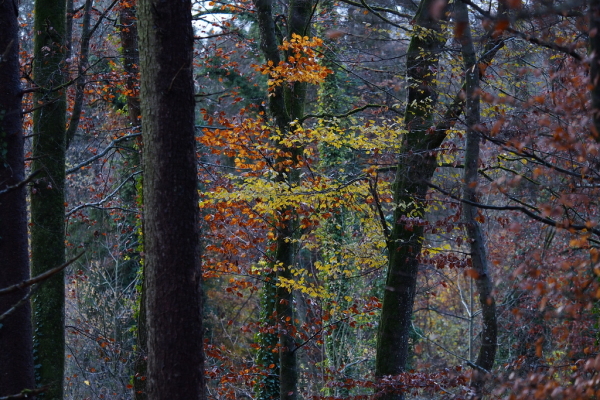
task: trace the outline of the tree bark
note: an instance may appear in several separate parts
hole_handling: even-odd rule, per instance
[[[9,187],[17,185],[25,179],[24,166],[24,144],[22,131],[20,70],[19,72],[18,4],[16,0],[0,2],[0,192],[7,191],[0,196],[0,289],[21,282],[29,278],[29,264],[27,226],[26,193],[25,185],[10,190]],[[34,387],[31,315],[31,306],[27,300],[0,323],[0,397],[13,395]],[[28,294],[28,290],[21,290],[12,294],[0,296],[0,316],[15,305]]]
[[[274,400],[278,398],[280,394],[279,373],[279,357],[277,349],[279,339],[277,330],[276,307],[277,292],[276,279],[276,272],[270,271],[264,275],[264,283],[261,291],[260,308],[260,331],[257,335],[257,342],[259,346],[256,357],[257,363],[261,368],[262,372],[259,382],[256,387],[256,400]]]
[[[192,70],[194,36],[191,21],[191,1],[140,0],[139,5],[139,27],[143,140],[144,183],[145,279],[148,344],[148,398],[154,400],[187,399],[204,399],[204,380],[201,302],[201,271],[199,263],[199,221],[194,120],[194,89]]]
[[[423,202],[428,189],[428,182],[437,168],[437,154],[435,150],[445,138],[445,131],[436,133],[433,121],[433,111],[437,102],[434,81],[440,52],[445,40],[440,34],[441,26],[439,17],[432,14],[432,7],[437,0],[422,0],[414,20],[414,33],[409,46],[407,57],[407,78],[409,82],[408,97],[405,113],[405,124],[407,131],[401,147],[400,156],[393,188],[394,201],[397,205],[394,212],[394,224],[387,243],[389,254],[388,270],[378,333],[376,360],[376,377],[381,378],[391,375],[397,375],[405,371],[408,355],[409,337],[418,270],[418,257],[421,251],[423,236],[423,226],[417,221],[425,216]],[[387,400],[404,398],[402,390],[390,390],[383,388],[379,398]]]
[[[263,299],[261,313],[267,318],[263,320],[265,327],[275,326],[279,348],[279,356],[273,364],[276,364],[274,369],[279,375],[277,379],[263,378],[258,394],[260,399],[272,399],[276,397],[284,398],[281,380],[286,381],[286,387],[295,386],[297,381],[297,371],[295,354],[290,352],[295,347],[292,335],[283,329],[282,320],[286,314],[293,322],[292,294],[289,290],[279,287],[270,288],[266,286],[263,290],[263,296],[275,295],[272,304]],[[278,65],[281,59],[279,49],[275,23],[273,17],[272,0],[255,0],[254,5],[256,9],[261,41],[261,49],[267,62],[272,61],[273,65]],[[290,235],[291,227],[291,220],[275,220],[276,230],[280,226],[281,230],[277,232],[277,242],[271,266],[275,272],[273,274],[277,280],[286,274],[290,275],[289,266],[293,259],[291,249],[287,255],[286,250],[285,234]],[[269,98],[269,111],[275,122],[277,128],[281,133],[286,132],[291,121],[285,106],[282,86],[273,87],[273,92]],[[263,354],[272,346],[273,335],[263,335],[259,337],[261,349],[258,356],[262,359],[268,358]],[[275,321],[270,320],[274,317],[268,315],[272,306],[274,313]],[[281,367],[281,357],[287,366],[284,372]],[[276,179],[280,180],[286,179],[284,174],[280,173]],[[278,263],[282,263],[283,268],[277,269]],[[281,215],[285,216],[284,209]]]
[[[32,169],[41,171],[31,190],[31,271],[34,276],[65,263],[64,225],[65,143],[66,109],[65,66],[66,45],[65,41],[66,5],[65,0],[36,0],[34,24],[34,57],[33,72],[35,83],[39,88],[34,97],[34,103],[37,108],[33,117],[33,130]],[[42,398],[61,400],[63,395],[64,353],[64,273],[60,272],[45,282],[32,297],[32,306],[34,326],[34,350],[36,383],[40,386],[51,385]]]
[[[483,327],[481,334],[481,344],[471,383],[475,393],[474,398],[480,399],[483,395],[486,374],[490,371],[494,364],[497,347],[497,337],[498,331],[492,278],[489,271],[485,241],[477,216],[478,211],[476,207],[468,203],[463,203],[463,213],[470,250],[471,261],[475,276],[474,278],[479,295],[479,301],[482,309]],[[479,68],[477,66],[477,58],[472,39],[467,6],[461,0],[455,3],[455,14],[456,24],[463,25],[455,31],[461,31],[463,36],[459,38],[464,62],[466,79],[465,83],[466,105],[465,111],[467,128],[465,158],[463,197],[468,201],[478,203],[477,191],[480,138],[477,128],[480,122]]]

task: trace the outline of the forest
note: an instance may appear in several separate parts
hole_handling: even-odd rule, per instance
[[[0,0],[0,399],[222,400],[597,399],[600,393],[600,0]]]

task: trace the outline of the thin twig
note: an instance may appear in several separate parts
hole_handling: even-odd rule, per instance
[[[107,154],[110,150],[114,149],[118,143],[128,140],[132,138],[141,136],[141,133],[133,133],[119,138],[112,141],[103,151],[92,157],[71,168],[66,170],[66,174],[70,174],[78,171],[83,167],[88,165]]]
[[[77,206],[71,210],[66,213],[66,216],[69,216],[83,208],[90,207],[99,207],[111,198],[131,179],[137,175],[141,174],[143,171],[136,171],[129,176],[110,193],[105,197],[99,201],[94,203],[87,203],[81,204]]]

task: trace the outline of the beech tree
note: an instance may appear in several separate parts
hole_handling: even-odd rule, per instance
[[[294,323],[296,316],[294,308],[294,297],[290,288],[281,285],[280,279],[292,279],[291,268],[295,263],[294,236],[298,235],[298,224],[292,208],[284,207],[278,211],[274,219],[276,242],[272,263],[277,281],[276,298],[269,301],[274,301],[278,337],[279,365],[279,399],[284,400],[295,400],[298,395],[297,391],[298,373]],[[307,86],[306,82],[294,82],[289,85],[281,85],[275,82],[269,89],[269,111],[273,119],[277,131],[284,137],[296,128],[290,125],[303,117]],[[286,60],[296,53],[292,50],[280,52],[281,43],[277,37],[281,35],[274,19],[273,2],[269,0],[257,0],[255,2],[261,39],[261,48],[268,64],[274,66],[280,65],[281,60]],[[287,42],[310,35],[311,24],[312,0],[294,0],[289,3]],[[298,185],[298,166],[301,156],[301,149],[293,146],[280,146],[275,166],[277,173],[274,181],[290,186]],[[261,398],[273,398],[274,393],[265,392],[260,394]],[[275,386],[268,383],[263,388],[272,390]],[[271,318],[271,313],[267,312],[266,318]],[[268,348],[262,351],[274,351]]]
[[[143,195],[144,199],[145,301],[147,319],[148,373],[148,398],[152,400],[179,398],[204,399],[204,370],[203,361],[201,275],[199,259],[198,203],[194,120],[195,108],[192,66],[194,35],[192,30],[190,1],[173,2],[142,0],[139,4],[139,31],[144,177]]]

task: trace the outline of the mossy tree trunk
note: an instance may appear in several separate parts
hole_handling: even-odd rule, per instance
[[[65,263],[64,210],[66,98],[65,76],[66,34],[66,4],[64,0],[35,0],[33,78],[39,88],[34,97],[34,103],[37,108],[33,117],[33,128],[32,169],[40,172],[31,190],[31,269],[34,276]],[[64,273],[60,272],[44,282],[33,296],[32,301],[34,328],[34,352],[36,381],[39,386],[51,385],[43,395],[44,399],[63,399],[64,352],[65,348],[64,331]]]
[[[24,165],[24,142],[22,130],[21,107],[21,91],[19,65],[19,43],[18,4],[17,0],[8,0],[0,3],[0,235],[0,289],[26,280],[29,276],[29,263],[27,225],[26,190],[24,185],[13,188],[25,180]],[[18,394],[25,389],[32,389],[34,385],[32,342],[31,311],[30,303],[26,300],[0,322],[0,397]],[[6,295],[0,295],[0,315],[4,314],[27,296],[29,290],[22,290]]]
[[[297,398],[298,369],[297,364],[294,321],[293,294],[287,287],[278,286],[276,290],[276,301],[275,306],[278,325],[279,345],[279,396],[281,400],[293,400]],[[290,123],[302,117],[304,113],[307,83],[295,82],[290,85],[276,86],[269,97],[269,111],[279,132],[284,135],[292,129]],[[277,279],[293,280],[291,267],[294,263],[295,252],[293,239],[296,230],[295,213],[291,207],[280,210],[278,217],[274,221],[277,236],[273,262]],[[287,59],[288,54],[280,54],[277,28],[274,21],[272,0],[255,0],[254,3],[257,13],[261,39],[261,48],[266,60],[278,65],[281,59]],[[310,28],[310,21],[313,5],[312,0],[292,0],[289,4],[288,25],[288,40],[294,35],[308,36]],[[295,166],[300,160],[301,149],[281,147],[281,154],[292,154],[292,166],[286,166],[284,156],[275,160],[278,170],[276,182],[285,182],[291,185],[297,184],[298,172]],[[268,399],[275,394],[270,393]]]
[[[400,157],[393,186],[394,201],[396,205],[393,218],[394,223],[387,243],[389,254],[388,269],[378,335],[376,361],[376,378],[403,373],[407,362],[412,312],[416,288],[418,267],[418,257],[421,251],[423,236],[423,225],[418,221],[424,217],[424,202],[428,187],[428,182],[437,167],[437,149],[445,137],[445,131],[437,132],[433,121],[434,109],[437,103],[434,80],[440,52],[445,40],[441,35],[440,15],[432,15],[432,8],[438,0],[422,0],[416,15],[412,38],[408,50],[406,72],[409,85],[407,105],[405,112],[405,126],[407,130],[401,146]],[[390,400],[404,398],[401,390],[394,391],[384,388],[380,399]]]
[[[256,396],[257,400],[274,400],[279,398],[279,390],[280,386],[279,381],[279,357],[277,349],[278,343],[278,338],[276,312],[277,286],[276,285],[276,272],[270,271],[263,275],[263,286],[261,290],[260,311],[260,318],[261,324],[259,333],[257,335],[257,341],[260,346],[257,353],[257,364],[261,366],[262,374],[256,389]]]
[[[275,399],[280,397],[280,389],[281,367],[279,357],[274,358],[266,353],[273,350],[274,340],[278,346],[282,333],[279,327],[280,311],[277,306],[281,290],[276,287],[277,279],[283,271],[275,271],[278,262],[287,263],[289,259],[280,260],[281,252],[280,240],[278,239],[273,259],[268,267],[274,271],[270,271],[265,276],[265,280],[269,280],[263,289],[261,305],[261,321],[267,334],[258,336],[259,342],[258,363],[264,363],[269,358],[275,366],[272,371],[279,375],[275,377],[263,376],[260,381],[257,396],[261,400]],[[265,59],[272,61],[274,65],[278,65],[281,58],[278,46],[277,32],[273,16],[272,0],[255,0],[254,5],[257,11],[257,16],[260,32],[261,46]],[[269,98],[269,112],[274,119],[277,127],[281,132],[285,132],[289,127],[290,119],[285,108],[283,97],[283,88],[279,86],[272,89],[274,91]],[[284,293],[285,301],[289,301],[292,293]],[[295,361],[292,370],[287,372],[297,373]],[[267,296],[275,296],[272,302],[267,300]],[[283,221],[284,225],[291,224],[291,221]],[[280,173],[278,179],[284,179]],[[284,232],[279,232],[277,236],[281,236]],[[263,368],[270,365],[263,364]],[[279,352],[285,351],[280,348]]]
[[[119,16],[120,27],[119,31],[121,42],[124,69],[127,75],[126,81],[127,95],[127,109],[130,126],[135,133],[141,129],[141,119],[140,100],[138,90],[139,55],[138,44],[137,13],[135,5],[130,4],[121,8]],[[134,369],[134,382],[133,387],[135,400],[147,400],[146,382],[147,368],[147,333],[145,299],[145,287],[143,283],[143,268],[142,270],[142,285],[140,297],[136,331],[136,343]],[[141,148],[141,140],[131,139],[130,144],[135,150],[126,157],[125,162],[130,170],[137,168],[141,162],[140,154]],[[141,188],[136,180],[129,192],[136,192],[136,196],[142,197]],[[140,229],[142,233],[136,233],[138,241],[143,242],[143,224]],[[136,265],[142,268],[140,255],[138,256]]]
[[[173,2],[158,0],[141,0],[138,4],[143,142],[144,182],[143,192],[144,202],[145,298],[148,340],[148,398],[154,400],[189,399],[204,399],[204,369],[203,360],[201,274],[199,251],[199,210],[198,205],[195,132],[195,106],[192,70],[194,36],[191,19],[191,4],[190,0]]]
[[[318,94],[318,114],[334,116],[342,114],[345,110],[348,99],[344,97],[342,72],[335,60],[336,54],[332,49],[339,51],[335,40],[327,38],[327,31],[343,22],[337,13],[334,1],[326,0],[319,3],[319,14],[328,16],[330,22],[315,27],[317,31],[317,35],[322,38],[325,44],[322,49],[325,55],[320,64],[333,71],[324,80],[319,87]],[[352,361],[350,349],[356,344],[355,338],[351,335],[352,330],[345,321],[340,321],[331,333],[322,337],[323,343],[324,362],[322,368],[328,368],[333,371],[338,371]],[[351,212],[347,209],[341,209],[330,218],[322,223],[319,232],[323,239],[321,256],[326,264],[332,258],[343,259],[340,248],[348,240],[347,233],[354,221]],[[353,155],[351,150],[343,147],[339,148],[326,143],[320,143],[318,148],[319,152],[319,168],[325,176],[336,176],[336,172],[340,167],[349,168]],[[339,310],[346,310],[350,305],[346,299],[351,290],[350,279],[341,271],[336,271],[335,275],[326,277],[327,285],[327,292],[332,295],[333,302],[323,302],[323,314],[329,314],[332,309],[331,303],[336,304]],[[346,398],[351,393],[345,385],[338,387],[334,385],[325,389],[325,395]],[[348,126],[348,121],[339,121],[333,118],[325,123],[333,127]],[[343,382],[345,377],[338,377],[338,382]],[[328,371],[322,375],[328,379]]]

